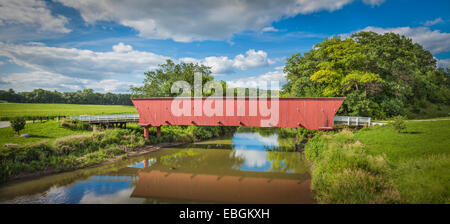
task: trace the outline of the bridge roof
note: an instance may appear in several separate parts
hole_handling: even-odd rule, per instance
[[[263,98],[261,97],[225,97],[227,96],[221,97],[217,97],[212,96],[208,97],[161,97],[133,98],[130,99],[134,100],[150,100],[169,99],[194,99],[198,98],[205,99],[215,98],[222,99],[243,99],[241,98],[248,99],[254,99]],[[277,97],[278,99],[287,100],[344,100],[347,98],[345,97]],[[269,98],[276,98],[274,97],[266,97]]]

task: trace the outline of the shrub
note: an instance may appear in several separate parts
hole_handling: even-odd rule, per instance
[[[320,137],[320,135],[316,135],[315,137],[311,138],[305,146],[305,154],[308,160],[312,161],[313,162],[320,156],[323,150],[325,150],[326,144],[325,139]]]
[[[312,177],[312,187],[315,193],[315,198],[321,203],[394,203],[400,201],[400,196],[398,191],[391,182],[389,182],[387,177],[390,167],[384,156],[374,156],[367,154],[363,146],[360,142],[355,140],[354,135],[351,131],[345,130],[335,134],[317,135],[308,141],[305,147],[305,152],[307,159],[314,163],[314,167]]]
[[[77,121],[69,121],[65,119],[61,122],[61,126],[72,130],[85,130],[92,131],[93,129],[91,125],[86,123],[84,123]]]
[[[405,130],[406,130],[407,126],[406,127],[405,117],[401,116],[397,116],[393,118],[392,127],[393,125],[394,130],[395,130],[399,133],[400,133]]]
[[[26,122],[24,118],[22,117],[18,117],[14,118],[14,119],[9,122],[11,122],[11,126],[16,133],[19,134],[20,134],[20,131],[24,129],[26,124]]]
[[[77,155],[80,155],[87,151],[95,151],[97,148],[98,143],[94,141],[93,137],[89,134],[85,134],[81,135],[78,135],[70,136],[58,139],[54,142],[56,152],[60,155],[68,155],[74,153]]]

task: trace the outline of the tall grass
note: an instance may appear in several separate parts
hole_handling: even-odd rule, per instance
[[[316,200],[322,203],[450,203],[450,190],[448,184],[450,177],[450,153],[449,146],[450,121],[437,121],[435,122],[408,122],[408,132],[398,134],[391,125],[367,128],[357,131],[344,130],[337,133],[328,133],[317,135],[308,141],[305,148],[306,157],[313,163],[312,186]]]
[[[390,181],[386,178],[389,165],[384,156],[376,156],[368,155],[359,141],[354,140],[354,136],[352,132],[345,130],[333,135],[319,135],[313,138],[306,144],[305,153],[308,159],[314,163],[314,167],[312,181],[312,185],[317,201],[324,203],[392,203],[399,202],[399,193]]]

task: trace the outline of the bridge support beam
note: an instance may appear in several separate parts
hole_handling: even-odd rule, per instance
[[[144,128],[144,137],[147,141],[149,138],[149,127],[147,126],[142,127]]]
[[[161,136],[161,126],[157,126],[156,128],[157,128],[156,134],[158,138],[159,137]]]

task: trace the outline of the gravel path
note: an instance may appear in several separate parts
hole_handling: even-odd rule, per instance
[[[10,126],[11,125],[9,121],[3,121],[5,122],[0,122],[0,128],[5,128]],[[26,121],[26,123],[32,123],[32,121]]]

